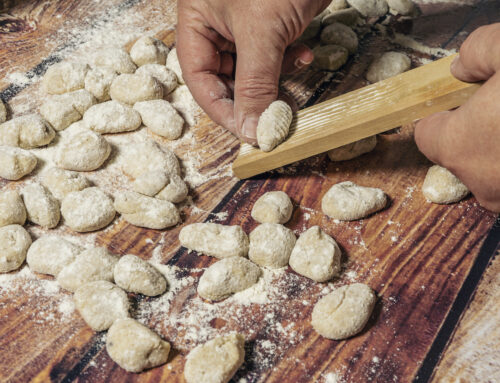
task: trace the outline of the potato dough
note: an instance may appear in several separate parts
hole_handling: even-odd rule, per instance
[[[62,238],[55,236],[42,236],[31,245],[27,253],[27,262],[31,270],[40,273],[57,276],[64,267],[70,264],[75,260],[77,255],[83,251],[84,249]]]
[[[177,77],[175,73],[164,65],[156,64],[147,64],[140,67],[136,72],[138,74],[145,74],[149,75],[153,77],[163,85],[164,95],[167,95],[173,91],[178,86]]]
[[[322,209],[325,214],[334,219],[350,221],[363,218],[384,208],[387,203],[387,197],[381,189],[359,186],[352,182],[346,181],[332,186],[322,198]]]
[[[296,241],[296,237],[292,231],[282,225],[273,223],[263,223],[253,230],[249,236],[250,242],[248,255],[250,260],[261,266],[272,268],[280,268],[287,265],[291,253]]]
[[[210,223],[196,223],[185,226],[179,233],[179,240],[183,246],[191,250],[218,258],[226,258],[235,256],[246,257],[248,253],[249,245],[248,237],[240,226],[225,226],[220,224]]]
[[[88,65],[83,63],[61,62],[53,65],[48,68],[42,80],[42,87],[48,94],[61,94],[84,88],[85,77],[89,69]]]
[[[172,105],[181,115],[190,127],[196,125],[198,117],[202,112],[202,110],[193,97],[186,85],[181,85],[168,95],[167,99]]]
[[[328,45],[338,45],[343,47],[348,50],[349,53],[352,54],[356,53],[358,46],[358,39],[357,35],[350,27],[338,22],[333,22],[322,30],[320,38],[322,43]]]
[[[456,176],[445,168],[435,165],[428,169],[428,171],[423,184],[422,191],[428,201],[440,204],[447,204],[460,201],[468,195],[470,191]]]
[[[76,290],[73,298],[75,306],[87,324],[95,331],[103,331],[109,329],[115,320],[129,317],[130,304],[126,293],[117,286],[112,283],[107,281],[100,280],[87,283],[81,286]]]
[[[271,103],[268,107],[262,114],[259,119],[257,127],[257,139],[260,149],[265,152],[271,151],[285,140],[288,135],[291,122],[293,117],[291,108],[286,102],[279,100]]]
[[[37,158],[28,151],[14,147],[4,146],[0,146],[0,177],[10,180],[17,180],[30,173],[31,173],[37,164]]]
[[[169,50],[167,46],[160,40],[149,36],[143,36],[135,42],[130,51],[130,55],[134,63],[139,67],[148,64],[160,64],[165,65],[167,57]]]
[[[146,173],[140,176],[133,181],[132,186],[133,190],[139,193],[157,198],[163,200],[169,201],[173,203],[178,203],[184,200],[188,194],[188,188],[185,182],[176,174],[169,174],[165,172],[155,171],[156,172]]]
[[[185,365],[184,374],[187,383],[225,383],[229,382],[238,369],[243,364],[245,355],[243,335],[234,333],[217,337],[207,342],[196,347],[188,354]]]
[[[263,194],[255,203],[251,212],[253,219],[261,223],[278,223],[283,224],[289,221],[291,217],[293,209],[293,206],[291,201],[287,194],[281,191],[273,191]]]
[[[410,69],[411,65],[411,61],[408,56],[402,53],[398,52],[387,52],[373,62],[368,69],[366,76],[366,79],[372,83],[375,83],[392,77],[400,74]]]
[[[121,74],[113,80],[110,89],[110,94],[112,99],[122,103],[132,105],[137,102],[150,100],[161,99],[163,95],[163,87],[156,79],[148,74]]]
[[[174,153],[167,148],[160,148],[157,143],[151,140],[131,144],[123,154],[123,160],[122,165],[124,173],[132,177],[137,178],[153,172],[166,172],[169,174],[173,174],[180,175],[180,167],[179,162]]]
[[[328,157],[333,161],[343,161],[353,159],[371,151],[374,149],[377,143],[377,136],[372,136],[340,147],[332,150],[328,151]]]
[[[50,143],[54,138],[56,133],[52,128],[42,117],[37,114],[29,114],[8,121],[0,125],[0,145],[5,145],[24,148],[26,149],[44,146]]]
[[[323,70],[335,71],[344,65],[347,61],[349,55],[347,49],[341,46],[337,45],[326,45],[324,46],[319,46],[313,49],[314,56],[314,60],[312,65],[318,69]]]
[[[87,74],[85,80],[85,89],[89,92],[94,95],[98,102],[102,102],[110,100],[110,96],[109,91],[113,80],[119,75],[115,70],[111,68],[101,67],[91,68]]]
[[[27,251],[32,242],[30,235],[21,225],[9,225],[0,228],[0,273],[5,273],[19,268],[25,260]]]
[[[114,208],[112,199],[102,191],[96,187],[91,187],[78,191],[69,193],[62,201],[61,212],[65,220],[65,224],[75,231],[80,232],[86,232],[98,230],[108,225],[114,218],[116,213]]]
[[[198,288],[198,294],[203,298],[215,301],[222,300],[235,293],[246,289],[255,284],[258,280],[262,273],[259,267],[245,258],[239,257],[231,257],[220,260],[206,269],[199,281]]]
[[[164,100],[152,100],[150,101],[146,101],[138,102],[134,105],[134,109],[140,113],[144,125],[149,128],[152,132],[173,141],[181,136],[184,123],[184,120],[170,103]]]
[[[5,105],[1,99],[0,100],[0,124],[6,121],[7,117],[7,110]]]
[[[348,6],[346,0],[333,0],[331,2],[326,9],[328,12],[332,12],[347,8]]]
[[[416,7],[414,3],[410,0],[386,0],[390,9],[392,13],[398,14],[406,16],[411,15],[415,16],[418,12]]]
[[[93,106],[86,111],[83,117],[86,126],[94,131],[102,134],[111,133],[118,133],[136,130],[141,124],[140,114],[129,106],[120,103],[113,100],[98,104]]]
[[[380,17],[385,15],[388,11],[388,6],[386,0],[347,0],[348,4],[352,7],[356,9],[359,13],[365,17]]]
[[[105,67],[113,70],[119,73],[134,73],[136,69],[136,66],[133,62],[130,56],[123,48],[113,47],[105,47],[96,52],[94,56],[94,65],[98,67]]]
[[[314,329],[321,335],[329,339],[340,340],[348,338],[357,334],[364,328],[370,317],[376,301],[376,296],[369,286],[360,283],[356,283],[338,288],[318,301],[313,309],[311,323]]]
[[[43,172],[41,178],[41,182],[57,199],[62,200],[68,193],[75,191],[80,191],[91,186],[90,181],[80,173],[66,170],[55,167],[52,167]]]
[[[167,57],[166,66],[167,68],[171,70],[176,74],[177,80],[179,84],[185,84],[182,73],[182,69],[181,69],[177,54],[176,48],[173,48],[169,53]]]
[[[327,26],[334,23],[341,23],[348,26],[352,26],[356,25],[359,19],[360,14],[353,8],[344,9],[338,10],[326,15],[322,19],[322,25]]]
[[[0,191],[0,227],[16,224],[20,225],[24,225],[27,215],[24,203],[18,192],[11,190],[7,190],[3,191]]]
[[[164,276],[153,266],[148,262],[143,260],[137,256],[128,254],[120,258],[114,268],[114,279],[116,284],[123,289],[129,292],[138,293],[149,296],[156,296],[164,293],[167,288],[167,282]]]
[[[60,212],[59,203],[55,197],[50,192],[47,188],[40,184],[30,184],[25,186],[21,194],[26,208],[28,220],[45,228],[52,228],[56,227],[60,219]]]

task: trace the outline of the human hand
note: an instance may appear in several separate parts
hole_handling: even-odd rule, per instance
[[[479,90],[463,105],[454,111],[435,114],[420,121],[416,126],[415,137],[419,149],[432,161],[450,170],[469,188],[481,205],[490,210],[500,213],[500,23],[482,27],[473,32],[461,46],[459,58],[452,63],[451,72],[458,79],[467,82],[486,81]]]
[[[280,73],[294,73],[313,62],[313,53],[304,45],[288,46],[297,39],[312,19],[329,4],[329,0],[277,0],[273,1],[259,0],[178,0],[178,21],[177,50],[184,78],[194,97],[200,105],[215,122],[223,126],[241,139],[252,144],[256,144],[256,128],[259,117],[269,104],[277,99]],[[238,58],[235,62],[234,52]]]

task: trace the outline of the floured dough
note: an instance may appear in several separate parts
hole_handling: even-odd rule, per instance
[[[340,147],[332,150],[328,151],[328,157],[333,161],[343,161],[353,159],[371,151],[376,147],[377,141],[377,136],[372,136]]]
[[[122,103],[132,105],[137,102],[150,100],[161,99],[163,95],[163,86],[153,77],[148,74],[135,74],[122,74],[115,78],[112,83],[110,89],[110,95],[112,99]]]
[[[345,181],[332,186],[322,198],[322,209],[325,214],[334,219],[350,221],[363,218],[384,208],[387,203],[387,197],[381,189],[360,186],[350,181]]]
[[[235,293],[246,289],[255,284],[258,280],[262,273],[260,268],[252,262],[242,257],[231,257],[220,260],[206,269],[199,281],[198,288],[198,294],[203,298],[215,301],[221,300]]]
[[[24,225],[27,215],[24,203],[18,192],[11,190],[6,190],[4,191],[0,190],[0,227],[16,224],[20,225]]]
[[[359,19],[360,15],[354,8],[343,9],[337,10],[331,13],[324,16],[321,22],[323,26],[327,26],[334,23],[341,23],[348,26],[352,26],[356,25]]]
[[[372,83],[384,80],[400,74],[410,69],[411,65],[411,61],[408,56],[403,53],[397,52],[386,52],[372,63],[368,69],[366,76],[366,79]]]
[[[83,251],[84,249],[60,237],[45,235],[33,242],[28,251],[26,260],[31,270],[40,273],[57,276],[64,267],[70,264],[75,260],[77,255]]]
[[[333,0],[328,6],[326,9],[327,11],[332,12],[343,9],[348,7],[347,1],[345,0]]]
[[[147,141],[130,144],[127,149],[123,154],[122,162],[122,166],[124,173],[134,178],[137,178],[153,172],[166,172],[169,174],[175,174],[180,175],[180,167],[178,159],[172,151],[167,148],[160,148],[158,144],[151,140],[147,140]]]
[[[181,85],[168,95],[167,99],[172,105],[181,115],[190,127],[196,125],[199,116],[202,112],[202,110],[193,97],[186,85]]]
[[[85,81],[85,89],[89,92],[94,95],[98,102],[102,102],[110,100],[110,96],[109,92],[111,85],[113,81],[119,74],[112,68],[100,67],[96,67],[89,70],[86,76]]]
[[[388,12],[388,6],[386,0],[347,0],[348,4],[352,7],[356,9],[359,13],[366,17],[380,17],[384,15]]]
[[[250,260],[261,266],[272,268],[280,268],[287,265],[291,253],[296,241],[294,233],[289,229],[282,225],[273,223],[263,223],[253,230],[249,236],[250,242],[248,255]]]
[[[135,64],[139,67],[148,64],[160,64],[165,65],[169,49],[162,41],[150,36],[143,36],[135,42],[130,51],[130,55]]]
[[[21,225],[8,225],[0,228],[0,273],[3,273],[18,269],[25,260],[27,251],[32,242],[30,235]]]
[[[195,223],[186,226],[179,232],[179,239],[182,245],[187,248],[204,254],[218,258],[226,258],[236,256],[247,257],[249,246],[249,238],[240,226],[228,226],[212,223]]]
[[[322,43],[326,45],[331,44],[335,45],[339,45],[347,49],[350,54],[354,54],[358,48],[358,39],[357,35],[350,27],[338,22],[333,22],[322,30],[320,38]]]
[[[94,56],[94,65],[98,67],[105,67],[113,70],[119,73],[134,73],[136,69],[136,66],[133,62],[129,54],[123,48],[113,47],[104,47],[97,51]]]
[[[5,105],[1,99],[0,100],[0,124],[6,121],[7,119],[7,110]]]
[[[141,119],[139,113],[129,106],[116,101],[112,100],[100,104],[94,105],[85,112],[83,119],[87,127],[92,130],[101,134],[126,132],[135,130],[141,126]]]
[[[338,45],[324,45],[313,48],[314,60],[312,65],[318,69],[323,70],[336,71],[346,63],[348,58],[349,54],[348,50],[342,46]]]
[[[175,73],[164,65],[156,64],[147,64],[140,67],[136,72],[137,74],[148,75],[153,77],[163,85],[164,96],[170,93],[178,86],[177,77]]]
[[[60,94],[73,91],[84,88],[85,77],[89,69],[88,65],[83,63],[61,62],[62,63],[57,63],[48,68],[42,80],[42,87],[48,94]]]
[[[456,176],[445,168],[435,165],[428,169],[422,188],[422,192],[428,201],[440,204],[447,204],[460,201],[468,195],[470,191]]]
[[[132,189],[139,193],[175,203],[181,202],[188,196],[188,187],[181,177],[176,174],[170,174],[163,171],[154,171],[156,172],[146,173],[136,178],[132,183]]]
[[[175,140],[181,136],[184,123],[184,120],[170,103],[164,100],[153,100],[147,101],[138,102],[134,105],[134,109],[140,113],[143,124],[147,127],[154,133],[171,140]]]
[[[0,177],[10,180],[17,180],[30,173],[31,173],[37,164],[37,158],[28,151],[14,147],[6,146],[0,146]]]
[[[47,99],[41,107],[40,110],[41,115],[46,119],[55,130],[59,131],[65,129],[73,123],[81,119],[86,110],[96,103],[97,101],[93,95],[84,89],[60,95],[54,95]]]
[[[291,201],[287,194],[281,191],[272,191],[264,194],[255,202],[250,215],[257,221],[261,223],[278,223],[283,224],[289,221],[291,217],[293,209],[293,206]]]
[[[364,328],[370,317],[376,301],[376,296],[370,287],[364,284],[356,283],[338,288],[318,301],[313,309],[311,323],[314,329],[321,335],[327,338],[335,340],[345,339],[354,336]]]
[[[128,292],[138,293],[149,296],[156,296],[164,293],[167,288],[167,282],[164,276],[153,266],[148,262],[134,255],[127,254],[121,257],[114,268],[114,279],[116,284]]]
[[[412,1],[413,0],[386,0],[390,9],[391,13],[398,14],[406,16],[411,15],[415,16],[418,12],[417,9]]]
[[[55,167],[51,167],[43,172],[41,178],[41,183],[50,190],[54,197],[61,200],[69,193],[75,191],[80,191],[91,186],[90,181],[80,173],[66,170]]]
[[[60,219],[60,212],[59,203],[55,197],[50,192],[47,188],[40,184],[34,183],[25,186],[22,191],[22,197],[26,208],[28,220],[45,228],[52,228],[56,227]]]
[[[258,144],[261,150],[267,152],[271,151],[285,140],[288,135],[291,122],[292,122],[292,111],[289,105],[283,101],[279,100],[271,103],[268,107],[262,114],[259,119],[257,127],[257,138]]]
[[[76,290],[73,297],[76,308],[87,324],[95,331],[101,331],[106,330],[112,325],[115,320],[129,317],[130,304],[126,293],[116,285],[108,281],[104,281],[100,280],[84,284]]]
[[[176,74],[178,83],[181,84],[185,84],[182,74],[182,72],[178,58],[176,48],[173,48],[169,53],[167,57],[166,66]]]
[[[24,148],[26,149],[44,146],[50,143],[55,138],[55,132],[52,128],[42,117],[37,114],[29,114],[12,119],[0,125],[0,145],[5,145]]]

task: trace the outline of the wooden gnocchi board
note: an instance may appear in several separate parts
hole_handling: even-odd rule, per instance
[[[267,190],[283,190],[291,196],[295,207],[290,226],[297,234],[314,225],[319,225],[336,239],[345,254],[345,272],[326,289],[355,281],[369,284],[381,296],[367,328],[358,336],[338,343],[318,336],[309,325],[311,309],[326,288],[288,271],[269,276],[268,299],[218,304],[212,312],[196,295],[196,280],[213,259],[184,251],[176,238],[181,227],[166,231],[145,230],[128,225],[120,219],[98,235],[77,235],[79,240],[97,243],[118,254],[130,253],[161,262],[173,275],[170,300],[138,297],[134,313],[175,346],[168,364],[139,374],[129,374],[117,366],[105,352],[104,335],[94,333],[70,307],[70,295],[55,288],[49,277],[12,273],[0,278],[0,380],[7,382],[131,381],[152,382],[181,382],[186,352],[209,335],[237,330],[247,337],[247,360],[236,376],[234,382],[324,382],[497,381],[500,374],[498,337],[486,330],[500,325],[499,307],[498,258],[494,258],[499,246],[500,228],[496,215],[481,208],[472,197],[450,207],[427,203],[420,190],[429,162],[418,151],[413,141],[411,125],[381,137],[375,151],[350,162],[333,163],[321,155],[242,182],[231,176],[230,167],[238,152],[239,142],[204,116],[174,148],[179,157],[197,171],[190,168],[192,205],[183,208],[184,223],[208,221],[241,225],[249,233],[256,225],[249,215],[254,201]],[[110,0],[105,2],[45,1],[21,1],[8,13],[0,15],[0,95],[18,115],[34,108],[44,99],[36,84],[29,81],[44,73],[48,65],[89,48],[88,41],[117,30],[127,33],[153,29],[170,45],[174,45],[175,1]],[[448,50],[457,49],[468,33],[480,25],[500,21],[499,2],[477,0],[421,4],[422,15],[414,21],[395,19],[388,25],[388,35],[368,26],[358,54],[338,73],[310,71],[284,79],[283,84],[301,106],[311,105],[365,85],[363,75],[373,56],[389,49],[401,49],[410,53],[414,64],[439,57],[439,49],[422,53],[396,44],[393,32],[409,33],[427,46]],[[384,211],[359,222],[339,223],[325,217],[320,210],[321,197],[331,185],[346,180],[383,189],[392,201]],[[0,181],[1,188],[14,188],[23,184]],[[63,226],[55,231],[63,236],[71,234]],[[464,356],[466,350],[474,355],[473,363]],[[110,177],[106,187],[120,186]]]

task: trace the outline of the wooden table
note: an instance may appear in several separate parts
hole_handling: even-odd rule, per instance
[[[186,352],[207,338],[233,330],[241,331],[247,339],[246,363],[238,372],[234,382],[401,382],[420,381],[451,382],[500,382],[500,287],[500,260],[494,257],[499,249],[500,227],[496,215],[481,208],[472,197],[448,207],[427,203],[420,190],[429,162],[418,151],[412,138],[412,126],[381,136],[375,151],[350,162],[332,163],[323,155],[242,182],[231,176],[230,165],[238,152],[238,141],[204,116],[176,145],[155,139],[173,148],[186,165],[190,179],[192,202],[183,208],[184,223],[208,221],[241,225],[249,233],[256,225],[249,214],[254,201],[267,190],[285,190],[296,206],[289,226],[298,234],[313,225],[319,225],[336,239],[345,254],[344,270],[340,278],[326,285],[317,284],[290,271],[269,274],[268,299],[251,303],[234,300],[212,306],[196,297],[196,281],[213,259],[186,252],[176,240],[181,226],[165,232],[135,228],[120,219],[101,233],[74,237],[86,243],[103,245],[116,254],[132,253],[159,262],[173,275],[170,294],[163,298],[131,297],[136,301],[133,314],[173,344],[174,349],[167,365],[138,374],[127,374],[108,357],[104,345],[105,334],[95,334],[71,308],[71,295],[57,288],[52,278],[31,274],[27,268],[0,277],[0,381],[19,382],[32,381],[102,381],[181,382]],[[174,45],[175,2],[170,0],[46,1],[21,1],[0,19],[0,97],[8,103],[16,115],[35,110],[43,98],[36,80],[52,63],[91,51],[98,40],[129,40],[146,30],[156,31],[169,45]],[[422,15],[415,20],[394,19],[385,33],[376,27],[367,27],[358,54],[338,73],[311,71],[284,79],[283,85],[303,107],[365,85],[363,75],[374,54],[394,48],[410,53],[414,65],[439,56],[440,50],[420,52],[397,45],[394,32],[409,34],[427,46],[447,50],[457,49],[470,32],[480,25],[500,21],[500,4],[496,1],[457,1],[421,3]],[[367,328],[355,338],[339,342],[324,339],[314,332],[309,324],[311,309],[318,298],[333,288],[353,281],[367,283],[381,296]],[[383,189],[391,198],[390,206],[380,213],[359,222],[338,223],[325,217],[320,210],[320,198],[332,184],[346,180]],[[107,176],[110,170],[104,169],[94,175],[104,188],[116,187],[115,180]],[[23,184],[0,182],[2,188],[18,187]],[[73,235],[63,226],[55,231],[64,235]],[[36,236],[42,232],[34,226],[29,228]]]

